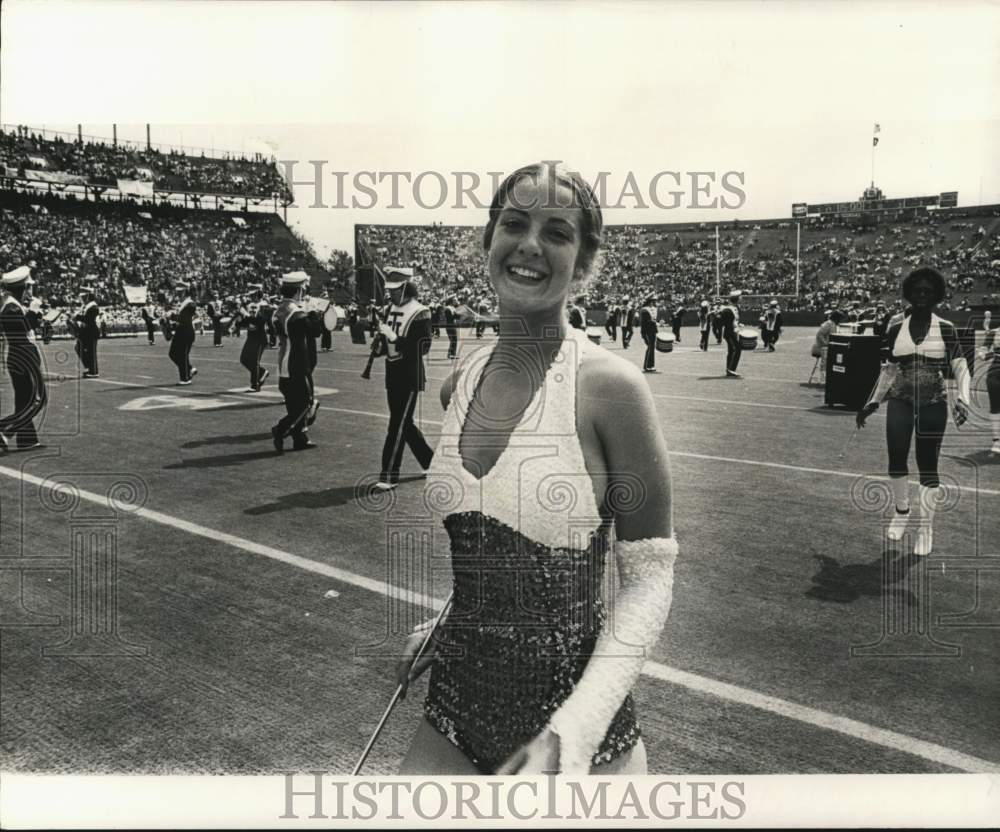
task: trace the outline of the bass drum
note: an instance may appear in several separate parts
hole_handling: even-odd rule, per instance
[[[739,342],[742,349],[751,351],[756,350],[758,341],[758,334],[757,330],[749,328],[744,328],[739,331]]]
[[[589,340],[596,345],[600,345],[605,331],[599,327],[594,326],[586,328],[586,335]]]
[[[343,326],[343,314],[338,314],[340,310],[331,302],[323,312],[323,325],[326,330],[332,333]]]
[[[672,352],[674,348],[675,336],[671,333],[657,333],[656,338],[656,350],[665,353]]]

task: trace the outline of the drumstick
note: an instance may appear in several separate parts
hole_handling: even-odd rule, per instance
[[[351,776],[357,776],[365,762],[373,746],[380,734],[392,711],[398,702],[404,687],[399,683],[382,717],[365,747],[353,771]],[[450,593],[434,622],[424,639],[412,663],[411,668],[416,666],[426,649],[441,621],[451,605],[453,593]]]

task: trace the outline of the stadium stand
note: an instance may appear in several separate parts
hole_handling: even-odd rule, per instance
[[[15,175],[32,178],[32,174],[42,174],[41,181],[79,176],[89,184],[114,188],[120,180],[151,182],[156,190],[269,198],[277,196],[284,203],[291,202],[291,193],[274,162],[227,155],[221,158],[190,155],[170,149],[165,153],[153,146],[143,149],[117,143],[66,141],[60,134],[50,139],[27,128],[0,129],[0,166],[9,178]]]
[[[934,265],[948,277],[952,289],[941,310],[1000,304],[1000,205],[930,211],[925,216],[875,225],[840,225],[828,220],[803,222],[801,236],[800,295],[794,298],[796,229],[792,220],[737,221],[719,225],[721,288],[738,287],[750,296],[781,296],[784,309],[818,310],[849,301],[897,300],[899,278],[917,263]],[[629,295],[634,299],[654,290],[684,304],[716,294],[715,225],[688,224],[607,226],[603,258],[597,276],[589,288],[589,303],[596,309],[604,300]],[[409,265],[423,278],[425,296],[494,300],[486,276],[479,226],[380,226],[357,226],[357,232],[377,261]],[[365,252],[357,251],[355,261],[362,264]]]

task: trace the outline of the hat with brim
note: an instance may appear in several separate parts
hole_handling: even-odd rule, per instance
[[[309,281],[309,277],[307,273],[303,271],[293,271],[282,275],[280,282],[282,286],[301,286]]]
[[[730,291],[728,297],[731,298],[738,298],[742,296],[742,290],[735,289]]]
[[[30,268],[27,266],[21,266],[11,271],[4,273],[0,279],[0,285],[7,287],[12,287],[20,285],[33,285],[34,281],[30,276]]]
[[[389,267],[385,273],[385,289],[392,290],[400,288],[413,277],[413,270],[408,268],[394,267]]]

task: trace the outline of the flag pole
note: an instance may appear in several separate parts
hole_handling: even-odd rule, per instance
[[[716,246],[716,273],[717,277],[716,284],[716,297],[720,296],[721,292],[720,285],[720,255],[719,230],[717,225],[715,230]]]

